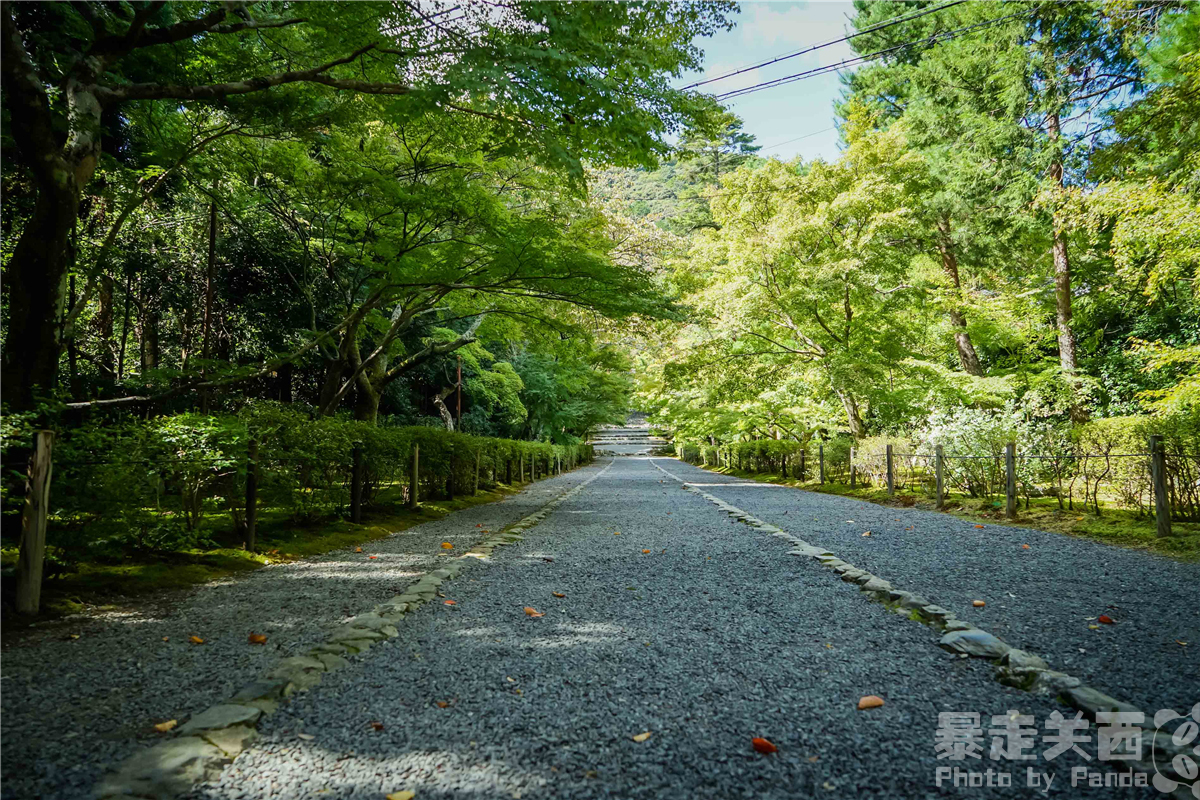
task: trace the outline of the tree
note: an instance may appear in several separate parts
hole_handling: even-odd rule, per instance
[[[69,239],[84,192],[102,158],[105,128],[129,109],[162,103],[168,108],[211,106],[232,119],[268,121],[278,129],[316,126],[352,110],[354,94],[390,96],[408,114],[472,115],[497,125],[496,151],[511,153],[520,148],[534,158],[577,172],[580,160],[647,162],[666,150],[665,134],[708,110],[705,100],[669,87],[668,76],[698,66],[699,54],[691,40],[726,25],[727,2],[591,4],[570,7],[538,2],[494,9],[471,5],[452,18],[450,8],[430,16],[412,4],[272,4],[269,16],[254,17],[245,5],[231,4],[143,2],[135,4],[6,4],[0,16],[3,55],[0,67],[8,130],[36,189],[36,201],[6,269],[9,316],[3,378],[12,404],[24,408],[54,389],[62,347]]]

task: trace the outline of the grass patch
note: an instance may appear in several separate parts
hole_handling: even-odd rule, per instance
[[[257,552],[247,552],[235,542],[232,530],[212,531],[212,538],[221,546],[213,549],[154,553],[133,553],[119,561],[83,561],[73,571],[43,581],[42,612],[37,618],[26,618],[10,612],[14,581],[7,573],[4,578],[4,626],[6,630],[26,628],[32,623],[82,611],[87,606],[115,606],[134,598],[183,589],[256,570],[270,563],[290,562],[388,537],[393,533],[442,518],[454,512],[503,499],[524,487],[499,486],[471,497],[461,496],[453,500],[428,500],[412,511],[400,505],[384,505],[364,511],[361,525],[337,517],[310,524],[297,524],[281,509],[261,508],[257,531]],[[17,564],[17,549],[5,547],[0,553],[0,562],[6,571]]]
[[[952,495],[941,512],[972,522],[1029,528],[1087,539],[1125,548],[1143,550],[1187,561],[1200,561],[1200,523],[1172,522],[1172,537],[1157,538],[1154,517],[1140,516],[1131,511],[1102,506],[1100,516],[1089,510],[1060,510],[1055,498],[1032,498],[1027,509],[1022,498],[1014,521],[1004,519],[1003,501],[990,501]],[[935,511],[933,498],[898,491],[894,498],[888,498],[885,487],[850,487],[846,484],[785,479],[777,474],[750,473],[728,468],[702,467],[709,471],[761,482],[800,488],[812,492],[844,496],[892,507],[904,507]]]

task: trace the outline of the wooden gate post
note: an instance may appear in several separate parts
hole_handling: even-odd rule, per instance
[[[352,456],[351,497],[351,521],[356,524],[361,523],[361,514],[363,481],[362,442],[355,442],[353,447]]]
[[[33,615],[39,612],[45,552],[45,539],[52,472],[52,452],[54,433],[48,430],[35,432],[33,452],[28,465],[24,507],[22,514],[22,533],[18,561],[16,592],[17,611],[22,614]]]
[[[824,452],[823,441],[819,445],[819,483],[823,485],[825,482],[825,471]]]
[[[419,444],[415,442],[412,445],[412,456],[409,480],[409,490],[408,507],[415,510],[418,506],[419,466]]]
[[[1153,435],[1149,439],[1152,478],[1155,507],[1156,533],[1158,537],[1168,537],[1172,535],[1170,505],[1167,484],[1165,452],[1162,446],[1161,436]]]
[[[1016,502],[1017,498],[1016,481],[1015,448],[1015,443],[1009,442],[1005,447],[1006,493],[1006,500],[1005,515],[1007,519],[1016,519]]]
[[[519,457],[519,482],[524,483],[525,479],[525,464],[524,453],[522,452]]]
[[[892,444],[886,444],[887,492],[889,498],[893,497],[895,492],[894,467],[894,456]]]
[[[856,487],[855,448],[851,447],[849,459],[850,467],[850,486],[852,489]]]
[[[245,532],[244,546],[247,551],[254,552],[256,545],[257,496],[259,473],[258,462],[259,442],[252,437],[248,443],[248,453],[246,487]]]
[[[944,488],[944,453],[942,445],[935,445],[935,469],[936,493],[935,508],[941,510],[944,506],[945,499]]]

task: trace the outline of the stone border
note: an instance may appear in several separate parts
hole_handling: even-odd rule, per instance
[[[285,658],[263,677],[251,682],[228,699],[194,715],[178,729],[176,738],[159,743],[129,758],[99,782],[94,795],[100,799],[132,797],[166,800],[188,791],[195,783],[212,780],[257,737],[256,725],[264,715],[273,714],[290,695],[317,686],[324,674],[350,665],[345,656],[364,652],[379,642],[399,635],[398,624],[407,616],[435,598],[441,585],[459,574],[469,562],[465,559],[487,562],[496,548],[522,541],[525,532],[542,521],[550,511],[602,476],[614,464],[611,460],[598,473],[546,503],[539,510],[497,532],[442,568],[423,575],[401,594],[352,619],[324,643],[313,647],[304,655]]]
[[[1079,678],[1052,670],[1041,657],[1013,647],[992,634],[958,618],[955,614],[917,594],[895,588],[891,583],[836,557],[834,553],[815,546],[730,504],[674,475],[650,459],[656,468],[681,484],[684,490],[700,495],[740,522],[784,540],[795,546],[788,555],[810,557],[838,573],[843,581],[854,584],[871,599],[906,617],[943,632],[937,645],[962,658],[974,657],[987,659],[997,664],[996,679],[1004,685],[1042,695],[1051,695],[1094,721],[1097,712],[1141,712],[1139,708],[1084,685]],[[1160,742],[1156,730],[1148,745],[1153,762],[1125,762],[1131,766],[1157,776],[1175,777],[1181,785],[1162,793],[1167,796],[1191,800],[1190,779],[1179,775],[1170,764],[1175,755],[1191,752],[1189,747],[1174,744],[1170,738]]]

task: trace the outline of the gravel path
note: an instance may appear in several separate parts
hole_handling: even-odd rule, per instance
[[[882,506],[862,501],[727,477],[671,459],[657,459],[666,469],[712,494],[902,588],[920,594],[1015,646],[1044,657],[1052,668],[1082,678],[1085,683],[1152,713],[1161,708],[1187,709],[1200,700],[1200,565],[1041,531],[992,525],[976,528],[973,523],[940,513]],[[1102,613],[1116,621],[1114,625],[1097,624]],[[971,606],[977,598],[988,603],[983,609]]]
[[[1058,704],[994,683],[990,664],[943,653],[930,629],[892,614],[808,558],[788,556],[786,543],[730,520],[706,500],[681,488],[644,459],[618,459],[612,468],[530,531],[522,543],[499,550],[490,564],[473,564],[442,589],[457,605],[430,604],[405,620],[398,636],[373,648],[260,723],[261,738],[213,783],[197,787],[192,800],[251,798],[383,798],[384,793],[413,790],[418,798],[585,798],[986,797],[1043,796],[1026,786],[1025,767],[1056,774],[1050,796],[1149,797],[1153,790],[1071,788],[1069,769],[1084,763],[1070,751],[1046,763],[1040,739],[1032,762],[969,761],[977,770],[1002,767],[1013,774],[1013,788],[936,786],[934,736],[939,711],[979,712],[984,723],[1013,709],[1035,716],[1039,728]],[[765,757],[751,751],[750,739],[758,735],[774,741],[780,752]],[[855,705],[867,693],[885,698],[884,708],[858,712]],[[545,613],[538,619],[524,614],[525,605]],[[631,737],[647,730],[651,737],[638,744]]]
[[[439,543],[450,540],[458,553],[484,538],[481,529],[497,530],[525,516],[595,472],[588,468],[538,482],[503,501],[477,506],[364,545],[362,554],[351,548],[300,562],[270,566],[245,576],[204,586],[134,612],[69,619],[4,649],[0,701],[3,753],[2,798],[84,798],[103,770],[159,737],[150,726],[164,720],[185,718],[225,698],[288,656],[299,654],[325,639],[336,625],[395,595],[418,575],[435,568],[445,552]],[[250,631],[269,636],[265,647],[247,644]],[[201,647],[187,643],[193,633],[206,641]]]

